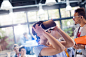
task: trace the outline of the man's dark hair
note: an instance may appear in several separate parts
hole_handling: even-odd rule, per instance
[[[19,48],[19,52],[21,52],[21,49],[25,49],[25,46],[23,46]]]
[[[84,16],[82,17],[86,18],[85,14],[86,16],[85,11],[85,9],[83,8],[79,8],[75,10],[75,13],[78,13],[79,16]]]

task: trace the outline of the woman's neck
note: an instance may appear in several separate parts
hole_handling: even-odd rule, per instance
[[[54,35],[55,38],[58,39],[62,36],[59,35]]]
[[[23,57],[27,57],[24,55],[20,56]]]

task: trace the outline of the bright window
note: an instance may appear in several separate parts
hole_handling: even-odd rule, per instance
[[[0,28],[0,45],[3,51],[4,50],[12,50],[13,48],[12,49],[14,42],[13,31],[12,27],[7,27],[5,28]]]
[[[63,18],[68,17],[70,17],[70,11],[66,11],[66,8],[62,8],[60,9],[61,13],[61,17]]]
[[[59,10],[57,9],[53,9],[55,10],[48,10],[49,15],[49,19],[55,19],[59,18]]]
[[[29,33],[28,25],[20,25],[20,24],[16,26],[15,25],[14,30],[15,36],[17,44],[21,45],[21,38],[22,38],[24,33]]]
[[[23,12],[17,12],[15,13],[11,13],[4,15],[0,15],[0,24],[1,26],[8,25],[21,23],[25,23],[27,21],[26,18],[26,14]]]
[[[31,22],[37,21],[37,13],[35,12],[28,12],[28,21]]]
[[[44,20],[48,20],[48,15],[47,11],[44,11],[44,13],[39,15],[38,11],[37,14],[37,20],[39,21]]]
[[[71,14],[72,17],[74,15],[74,11],[78,8],[81,8],[78,6],[76,7],[72,7]]]
[[[24,23],[27,22],[26,15],[26,13],[24,12],[17,12],[13,14],[13,19],[12,17],[13,21],[13,25],[14,24]]]
[[[59,21],[55,21],[56,25],[60,28],[60,22]]]
[[[0,26],[7,25],[8,25],[12,24],[12,20],[8,14],[6,15],[0,15]]]
[[[62,28],[64,31],[65,32],[70,36],[73,38],[74,34],[74,21],[72,19],[68,19],[66,20],[62,20]]]

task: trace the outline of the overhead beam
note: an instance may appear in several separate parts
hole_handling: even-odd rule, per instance
[[[13,12],[28,11],[38,11],[39,9],[39,5],[37,4],[35,5],[31,5],[21,6],[13,7]],[[44,4],[42,4],[44,10],[56,9],[61,8],[66,8],[66,3],[65,2],[63,3],[58,3],[52,6],[48,6]],[[78,3],[76,2],[72,2],[69,4],[73,7],[78,6]],[[4,12],[9,13],[9,11],[1,10],[0,8],[0,14],[4,13],[6,13]]]

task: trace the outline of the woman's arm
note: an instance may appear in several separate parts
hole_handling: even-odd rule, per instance
[[[51,44],[52,46],[45,47],[41,50],[40,55],[43,56],[48,56],[57,54],[63,51],[65,48],[58,40],[55,39],[57,38],[55,38],[50,34],[46,32],[40,27],[37,25],[36,25],[34,29],[33,27],[34,31],[38,34],[36,35],[40,35],[46,37]]]
[[[48,40],[51,44],[51,46],[44,48],[41,50],[41,55],[48,55],[48,56],[57,54],[63,51],[64,51],[65,47],[55,38],[50,34],[44,31],[43,30],[43,34]]]
[[[66,34],[66,33],[56,26],[55,28],[57,31],[57,33],[58,31],[61,35],[65,40],[66,41],[61,41],[62,44],[67,48],[71,47],[75,44],[74,43],[70,36]]]

